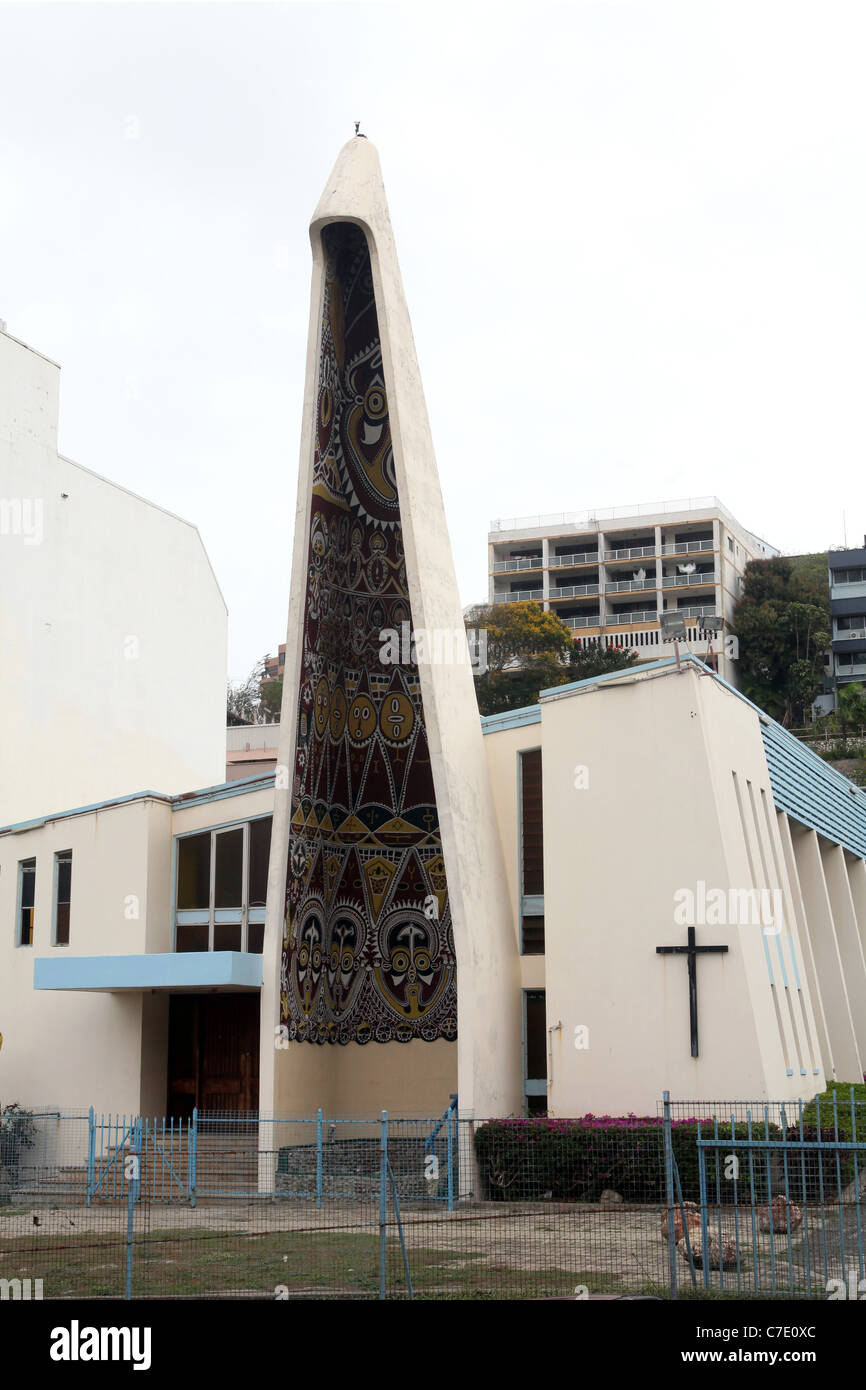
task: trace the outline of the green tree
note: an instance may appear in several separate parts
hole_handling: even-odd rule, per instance
[[[841,731],[845,734],[863,730],[866,726],[866,691],[862,685],[853,682],[842,686],[837,691],[835,719]]]
[[[584,645],[573,643],[569,658],[569,680],[582,680],[620,670],[627,669],[637,664],[637,655],[629,650],[615,646],[605,647],[599,639],[593,639]]]
[[[785,725],[805,721],[815,698],[822,688],[825,656],[830,644],[830,622],[826,554],[793,560],[785,557],[751,562],[745,570],[743,594],[734,612],[734,630],[738,640],[744,694]]]
[[[467,616],[466,627],[485,631],[487,670],[475,674],[475,687],[480,712],[485,715],[523,707],[536,702],[540,690],[573,680],[568,663],[572,640],[570,631],[554,613],[546,612],[535,600],[509,604],[477,607]]]
[[[261,708],[268,722],[279,722],[281,709],[283,688],[283,677],[262,680],[261,688]]]

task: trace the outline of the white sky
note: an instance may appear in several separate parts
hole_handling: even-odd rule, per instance
[[[588,0],[561,6],[448,5],[430,4],[0,4],[0,313],[11,333],[62,363],[60,451],[199,524],[230,609],[230,676],[240,678],[285,636],[310,280],[308,221],[338,151],[358,118],[379,149],[423,376],[463,604],[486,597],[486,534],[490,518],[717,494],[743,524],[787,552],[841,544],[860,545],[866,526],[864,383],[866,379],[866,4],[841,0]]]

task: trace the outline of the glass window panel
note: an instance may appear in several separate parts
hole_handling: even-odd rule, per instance
[[[176,952],[205,951],[209,950],[209,929],[207,923],[198,925],[178,925],[176,931]]]
[[[248,927],[248,946],[247,948],[250,953],[263,954],[264,924],[250,924]]]
[[[242,903],[243,835],[243,828],[237,829],[216,835],[215,846],[216,861],[215,868],[215,893],[214,904],[215,908],[240,908]]]
[[[210,885],[210,832],[178,839],[178,868],[177,909],[199,909],[208,910]]]
[[[214,931],[214,951],[241,951],[241,924],[215,924]]]
[[[268,868],[272,822],[272,818],[268,817],[250,822],[249,875],[249,894],[248,905],[252,907],[266,907]]]

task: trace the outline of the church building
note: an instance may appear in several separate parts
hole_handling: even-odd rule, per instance
[[[456,1094],[461,1115],[655,1113],[663,1089],[680,1099],[809,1099],[830,1080],[860,1081],[866,1055],[866,794],[830,768],[694,656],[672,657],[544,692],[534,707],[479,719],[426,409],[376,152],[361,135],[342,150],[312,221],[312,297],[277,771],[186,791],[148,779],[130,793],[18,817],[0,831],[0,1074],[3,1097],[26,1105],[185,1116],[199,1110],[283,1116],[310,1114],[440,1116]]]

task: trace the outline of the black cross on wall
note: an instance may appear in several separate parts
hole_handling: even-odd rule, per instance
[[[691,1051],[691,1055],[694,1059],[699,1056],[698,1047],[697,980],[696,967],[697,955],[704,953],[728,953],[728,945],[696,945],[695,928],[691,926],[687,930],[687,946],[658,946],[656,950],[658,954],[683,954],[688,956],[689,1000]]]

